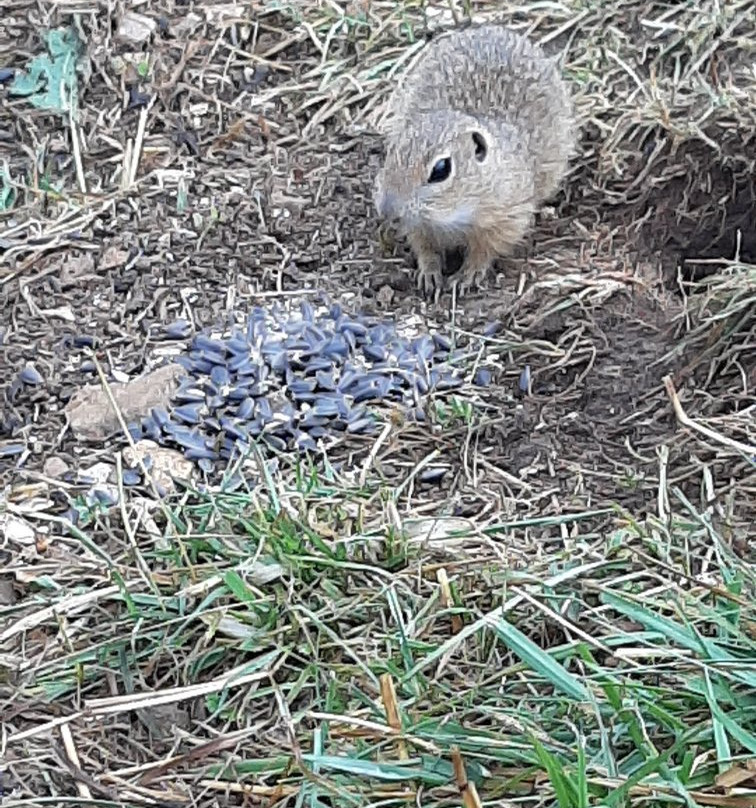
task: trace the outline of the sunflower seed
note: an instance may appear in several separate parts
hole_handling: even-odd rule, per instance
[[[44,379],[40,373],[39,373],[31,362],[26,365],[19,375],[20,380],[25,384],[31,386],[35,386],[43,383]]]

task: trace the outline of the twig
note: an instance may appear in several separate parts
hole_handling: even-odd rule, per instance
[[[750,446],[727,437],[695,421],[688,416],[683,409],[673,384],[671,377],[667,375],[663,380],[667,393],[671,400],[678,421],[684,426],[694,430],[719,443],[747,456],[752,462],[756,463],[756,445]]]

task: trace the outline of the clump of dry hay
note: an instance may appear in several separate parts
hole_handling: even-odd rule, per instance
[[[721,514],[729,525],[733,526],[732,504],[736,490],[739,499],[753,504],[756,499],[756,349],[756,266],[736,263],[692,284],[696,293],[689,298],[688,309],[679,317],[680,331],[686,330],[676,350],[687,359],[674,375],[666,379],[666,386],[679,424],[685,429],[693,464],[702,470],[705,490],[703,498],[713,505],[716,498],[729,504]],[[680,402],[676,390],[686,387],[685,404]],[[725,486],[718,492],[725,497],[715,497],[716,478]]]

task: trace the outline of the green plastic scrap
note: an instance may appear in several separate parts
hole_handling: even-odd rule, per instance
[[[28,65],[26,72],[17,74],[8,91],[13,95],[27,96],[34,106],[59,113],[73,112],[77,109],[78,93],[76,65],[80,50],[80,41],[75,31],[70,28],[49,31],[46,39],[48,53],[35,56]]]

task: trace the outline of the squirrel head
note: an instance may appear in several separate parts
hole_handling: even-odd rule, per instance
[[[447,112],[417,114],[401,128],[394,131],[388,145],[384,166],[376,178],[374,201],[380,216],[399,225],[405,232],[420,228],[434,233],[440,240],[452,242],[464,235],[479,218],[482,208],[489,207],[502,180],[500,173],[510,167],[501,165],[501,149],[486,126],[471,116]]]

